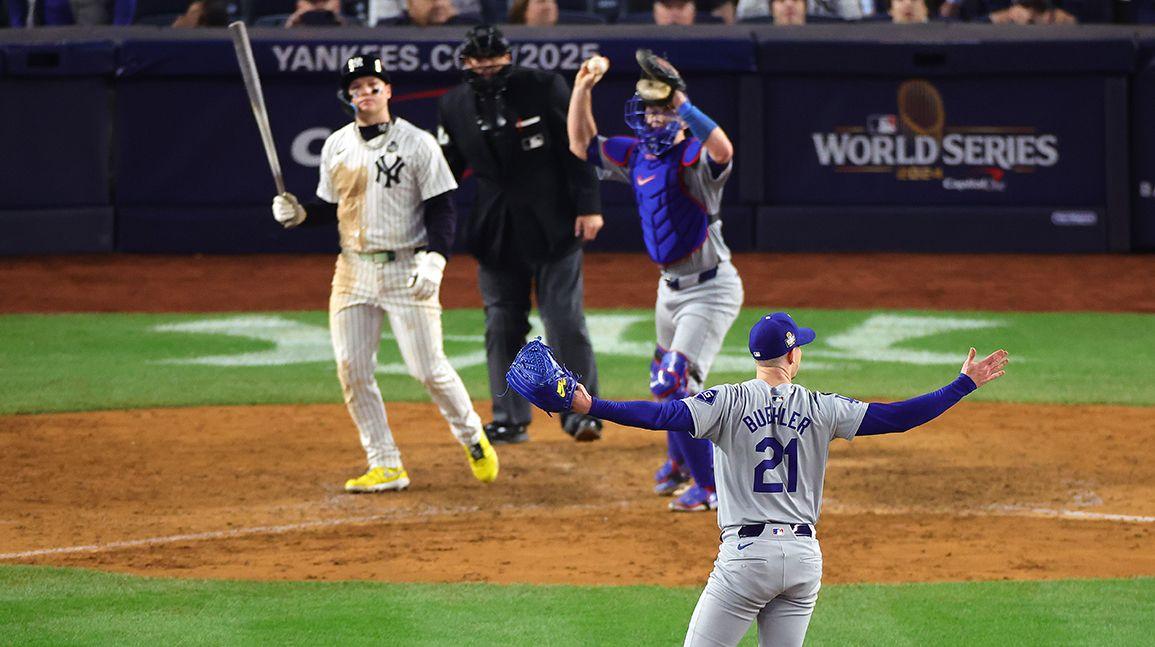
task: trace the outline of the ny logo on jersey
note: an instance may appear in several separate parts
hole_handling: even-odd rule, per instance
[[[383,184],[385,188],[391,188],[394,183],[400,183],[401,180],[400,173],[405,164],[403,160],[398,156],[391,165],[386,162],[386,156],[382,155],[376,162],[377,173],[375,181]]]

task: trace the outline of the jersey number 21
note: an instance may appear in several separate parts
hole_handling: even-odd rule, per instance
[[[753,488],[755,492],[772,493],[780,493],[784,491],[794,493],[797,489],[798,455],[798,438],[793,438],[784,447],[778,440],[769,436],[760,441],[755,448],[758,452],[772,451],[772,457],[762,461],[754,468]],[[775,469],[782,463],[784,456],[787,460],[787,481],[784,489],[784,484],[779,482],[765,482],[766,473]]]

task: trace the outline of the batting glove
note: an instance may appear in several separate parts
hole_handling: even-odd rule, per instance
[[[286,228],[292,228],[297,226],[304,222],[307,216],[306,210],[301,205],[298,200],[293,194],[287,192],[276,196],[273,200],[272,209],[274,217],[280,224]]]
[[[426,300],[434,296],[442,280],[446,259],[441,253],[422,251],[416,253],[417,263],[414,273],[410,276],[408,284],[414,291],[414,296],[419,300]]]

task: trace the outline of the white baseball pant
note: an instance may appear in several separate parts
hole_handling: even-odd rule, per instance
[[[417,301],[407,283],[417,264],[412,252],[398,252],[394,261],[382,262],[351,253],[343,253],[338,257],[330,301],[330,328],[339,377],[348,411],[359,431],[370,467],[401,467],[401,456],[388,423],[382,395],[375,374],[383,320],[387,316],[409,374],[423,384],[459,442],[468,445],[480,441],[481,423],[462,381],[444,354],[439,293],[424,301]]]

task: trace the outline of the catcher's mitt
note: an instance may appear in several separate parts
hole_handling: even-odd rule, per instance
[[[518,353],[506,374],[506,379],[509,386],[536,406],[547,412],[559,412],[571,409],[578,378],[570,371],[556,361],[550,348],[539,337],[525,345]]]
[[[637,93],[647,105],[666,105],[670,103],[676,90],[686,91],[686,85],[676,68],[666,60],[647,49],[637,49],[636,54],[636,60],[642,70],[642,78],[637,82],[636,89]]]

